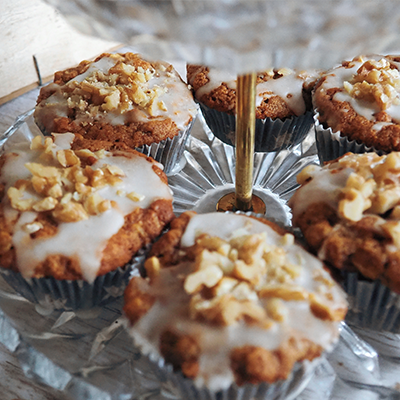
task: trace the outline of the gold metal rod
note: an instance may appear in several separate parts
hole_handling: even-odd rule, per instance
[[[236,195],[235,204],[237,209],[243,211],[248,211],[252,209],[253,172],[254,149],[255,133],[255,108],[256,86],[256,72],[238,76],[237,80],[236,99],[236,187],[235,185]]]

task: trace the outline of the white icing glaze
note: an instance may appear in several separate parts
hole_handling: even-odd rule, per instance
[[[355,170],[352,168],[344,167],[338,163],[333,163],[323,167],[316,166],[309,174],[312,179],[298,189],[294,194],[289,201],[289,206],[291,207],[294,219],[301,215],[309,206],[315,203],[324,203],[330,206],[334,209],[337,209],[339,201],[339,196],[342,190],[346,187],[347,181],[350,175]],[[373,167],[378,164],[383,162],[383,158],[377,163],[375,153],[366,153],[362,155],[369,160],[369,165]]]
[[[165,328],[173,326],[180,332],[193,335],[198,340],[201,351],[199,365],[200,371],[194,382],[199,387],[204,384],[213,391],[228,388],[234,380],[230,367],[230,351],[234,348],[246,345],[260,346],[269,350],[277,349],[285,340],[292,336],[306,338],[329,350],[338,337],[338,322],[320,320],[314,316],[307,301],[286,301],[285,304],[289,310],[288,318],[280,323],[276,322],[268,330],[242,322],[224,327],[213,326],[190,319],[188,315],[188,305],[190,298],[182,289],[182,277],[193,271],[193,265],[186,261],[176,266],[163,269],[157,282],[147,290],[158,299],[153,306],[130,330],[136,344],[142,347],[142,351],[159,356],[159,335]],[[266,224],[242,215],[212,213],[195,216],[191,219],[181,240],[181,248],[193,245],[197,235],[204,233],[228,240],[237,235],[267,232],[267,241],[272,244],[281,245],[281,236]],[[298,264],[301,258],[302,271],[295,283],[316,294],[322,285],[312,278],[317,270],[331,282],[331,277],[323,268],[322,263],[299,246],[291,244],[281,246],[289,253],[289,258]],[[324,299],[334,309],[347,307],[343,292],[336,284],[328,290],[333,295],[331,300]]]
[[[304,80],[299,78],[295,73],[283,76],[277,79],[271,79],[265,82],[258,84],[256,89],[257,93],[256,102],[256,107],[260,106],[263,100],[274,96],[278,96],[285,101],[287,105],[295,115],[299,116],[305,113],[306,107],[303,96],[302,91]]]
[[[153,164],[141,156],[115,156],[111,153],[106,152],[104,158],[98,160],[91,168],[96,169],[106,164],[114,165],[122,169],[125,174],[120,185],[103,187],[97,191],[102,197],[116,202],[117,206],[97,215],[91,216],[86,220],[76,222],[60,223],[56,235],[43,239],[33,239],[23,229],[24,224],[34,221],[37,215],[35,212],[23,212],[19,214],[19,218],[14,227],[13,240],[18,268],[24,277],[32,276],[35,266],[46,259],[47,255],[58,254],[79,259],[83,275],[86,281],[92,282],[95,278],[101,262],[102,252],[107,242],[123,225],[125,215],[134,211],[137,207],[146,208],[154,201],[161,198],[172,199],[172,195],[168,186],[162,182],[152,169]],[[15,147],[6,154],[6,160],[1,172],[1,181],[5,186],[6,191],[14,184],[17,179],[31,179],[31,174],[24,164],[30,162],[38,162],[48,165],[57,166],[54,160],[47,162],[39,159],[41,151],[29,150],[29,143],[25,142]],[[69,148],[69,142],[74,138],[72,134],[57,135],[53,152],[63,149]],[[6,220],[10,223],[16,219],[16,212],[11,206],[7,196],[2,199],[2,204]],[[118,189],[128,193],[134,192],[145,196],[142,200],[135,202],[124,196],[117,195]],[[33,191],[28,194],[34,198]]]
[[[196,90],[195,95],[197,99],[201,99],[202,96],[211,92],[215,89],[220,86],[224,83],[229,89],[236,90],[236,76],[230,72],[224,71],[219,70],[214,68],[210,68],[207,76],[209,81],[203,86]],[[192,84],[196,74],[194,74],[190,82]]]
[[[277,96],[284,100],[287,105],[295,115],[299,116],[305,113],[306,109],[302,91],[303,85],[311,80],[316,79],[317,75],[317,71],[312,71],[306,76],[299,77],[298,72],[292,71],[288,75],[282,76],[276,79],[270,79],[264,82],[256,84],[256,107],[260,106],[264,100],[273,96]],[[213,90],[225,83],[228,88],[236,91],[236,77],[227,71],[223,71],[212,68],[209,68],[208,76],[209,82],[196,90],[195,97],[200,100],[203,95],[208,94]],[[196,73],[194,73],[190,82],[193,83]]]
[[[299,215],[312,204],[322,202],[327,204],[336,210],[340,192],[346,185],[347,179],[354,170],[350,168],[346,168],[339,171],[334,171],[330,169],[318,169],[313,172],[312,177],[313,179],[300,189],[296,191],[288,203],[292,209],[294,218]]]
[[[364,100],[356,99],[349,94],[344,88],[344,82],[352,80],[353,76],[357,74],[357,71],[365,61],[372,59],[378,61],[384,57],[379,55],[373,55],[375,56],[363,57],[363,61],[352,61],[353,66],[348,67],[339,66],[325,73],[326,78],[318,90],[325,92],[332,88],[337,88],[342,89],[333,96],[334,100],[341,102],[348,102],[352,108],[356,111],[356,113],[371,121],[376,121],[375,114],[380,111],[380,110],[377,104],[373,102],[368,102]],[[389,108],[384,111],[392,118],[395,123],[400,123],[400,104],[396,105],[392,104]],[[391,62],[394,65],[399,69],[399,63]],[[377,130],[375,126],[373,129]]]
[[[192,95],[186,84],[182,81],[178,73],[174,70],[170,71],[165,68],[169,66],[168,63],[158,62],[153,64],[155,68],[156,72],[146,84],[147,89],[151,90],[157,87],[165,89],[164,93],[160,93],[157,101],[164,102],[165,108],[156,107],[152,107],[152,115],[150,115],[148,110],[132,103],[122,114],[120,111],[100,111],[94,119],[115,125],[124,124],[134,122],[147,122],[150,120],[163,120],[168,117],[176,124],[179,130],[185,129],[190,121],[197,114],[197,108]],[[104,57],[93,64],[92,63],[86,72],[77,76],[66,84],[61,86],[55,83],[49,84],[45,91],[56,91],[52,95],[37,105],[35,112],[35,118],[45,129],[49,133],[53,131],[53,119],[59,117],[66,117],[70,108],[68,104],[69,95],[64,88],[73,81],[82,82],[96,72],[100,71],[107,75],[110,68],[116,64],[117,60],[109,57]],[[88,113],[77,108],[76,111],[75,121],[79,123],[92,120],[93,116]]]
[[[108,73],[109,69],[113,66],[115,65],[116,61],[115,59],[108,57],[104,57],[94,63],[90,64],[89,68],[83,73],[79,75],[72,79],[72,81],[81,82],[82,82],[89,77],[92,73],[97,71],[101,71],[104,73]]]
[[[382,129],[386,126],[390,126],[392,124],[389,122],[379,122],[375,123],[372,127],[372,130],[376,131],[380,131]]]

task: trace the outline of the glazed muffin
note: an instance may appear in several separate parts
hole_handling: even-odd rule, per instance
[[[316,71],[304,71],[300,72],[285,68],[271,69],[257,74],[256,97],[256,126],[255,151],[274,151],[292,146],[299,143],[308,132],[313,123],[312,114],[311,92],[320,73]],[[195,98],[199,103],[205,119],[211,130],[219,139],[228,144],[235,145],[236,83],[236,77],[225,71],[221,71],[205,66],[187,65],[187,80],[193,90]]]
[[[350,296],[349,321],[373,329],[400,332],[400,315],[396,300],[400,295],[400,153],[396,152],[381,156],[373,152],[361,154],[347,154],[327,164],[323,167],[313,166],[306,167],[298,176],[298,181],[301,185],[289,202],[293,212],[293,224],[300,228],[308,245],[318,256],[340,274],[343,280],[343,285]]]
[[[345,314],[347,305],[342,291],[334,282],[319,260],[294,243],[294,236],[269,221],[241,214],[223,213],[197,214],[188,211],[171,223],[171,229],[154,244],[145,265],[147,278],[134,277],[126,288],[124,311],[130,322],[129,331],[142,352],[154,358],[163,358],[174,370],[190,380],[183,379],[177,386],[189,385],[193,392],[204,389],[214,393],[230,390],[230,398],[236,398],[238,386],[247,384],[264,385],[261,391],[266,396],[276,393],[270,385],[280,385],[285,382],[286,391],[292,379],[302,380],[298,367],[303,362],[318,359],[325,350],[330,350],[338,337],[338,327]]]
[[[75,133],[76,137],[72,147],[88,148],[93,151],[101,149],[111,150],[116,149],[140,149],[147,154],[151,154],[159,161],[163,162],[168,172],[180,158],[165,154],[163,158],[159,153],[167,146],[166,152],[171,153],[182,151],[198,108],[190,91],[172,66],[164,62],[150,62],[143,59],[137,54],[130,53],[120,54],[110,54],[104,53],[93,61],[82,61],[77,67],[58,72],[54,75],[54,82],[40,90],[34,115],[37,124],[44,134],[71,132]]]
[[[0,262],[2,274],[11,281],[17,279],[30,285],[42,278],[47,282],[64,281],[77,281],[78,286],[87,285],[92,287],[96,279],[124,267],[138,252],[155,239],[173,218],[172,197],[165,175],[155,161],[135,151],[103,151],[93,152],[87,149],[73,151],[70,147],[75,135],[70,133],[56,135],[52,138],[35,137],[31,143],[27,140],[10,146],[0,159],[1,202],[0,207]]]
[[[345,61],[341,65],[326,72],[322,76],[315,89],[313,96],[313,103],[318,113],[316,117],[317,142],[321,160],[326,161],[334,159],[347,152],[364,152],[373,149],[383,152],[400,151],[400,100],[399,96],[400,86],[400,57],[390,56],[372,55],[374,56],[359,56],[350,61]]]

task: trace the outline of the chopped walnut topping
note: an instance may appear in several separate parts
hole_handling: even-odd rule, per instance
[[[287,68],[280,68],[277,72],[278,74],[282,76],[286,76],[294,73],[295,72],[291,69]]]
[[[153,256],[147,259],[144,266],[148,277],[149,277],[151,281],[155,279],[159,274],[161,266],[160,262],[159,262],[158,258]]]
[[[34,233],[38,231],[43,228],[43,225],[39,222],[33,222],[35,223],[25,224],[23,228],[25,232],[30,233],[28,234]]]
[[[143,200],[146,197],[143,195],[139,194],[135,192],[131,192],[126,195],[126,197],[127,197],[133,201],[135,202],[139,202]]]
[[[57,159],[62,166],[65,167],[69,167],[75,165],[79,165],[80,163],[80,159],[75,155],[74,151],[70,150],[59,150],[61,151],[57,151],[56,156],[57,154]]]
[[[84,220],[88,218],[88,214],[82,205],[82,204],[72,201],[64,204],[59,204],[52,213],[53,217],[57,220],[61,222],[77,222],[81,220]]]
[[[341,158],[335,163],[329,164],[328,167],[332,172],[336,171],[337,167],[354,169],[347,179],[346,185],[341,191],[339,195],[338,212],[343,218],[353,221],[360,221],[366,213],[370,214],[381,215],[396,208],[400,203],[400,153],[393,152],[385,156],[379,156],[374,153],[367,153],[363,155],[357,155],[349,154]],[[391,218],[396,218],[397,211],[392,213]]]
[[[7,194],[12,207],[19,211],[51,212],[52,216],[59,222],[76,222],[80,220],[87,219],[89,215],[96,215],[104,212],[112,207],[111,201],[105,199],[100,196],[97,190],[106,186],[113,186],[121,184],[124,173],[118,166],[104,164],[101,168],[94,169],[87,165],[83,168],[81,161],[90,158],[93,164],[98,158],[98,154],[87,150],[61,150],[53,152],[55,145],[49,137],[44,140],[38,135],[31,141],[31,149],[41,152],[39,159],[44,152],[51,157],[52,164],[57,166],[49,166],[34,162],[25,164],[26,168],[31,172],[32,176],[30,180],[19,180],[7,190]],[[38,224],[25,228],[31,231],[39,226]],[[105,152],[99,152],[100,156],[104,157]],[[138,194],[136,198],[141,198]]]
[[[93,68],[87,71],[84,79],[80,82],[74,79],[66,83],[64,92],[67,97],[67,103],[70,108],[74,108],[93,116],[102,112],[113,112],[122,114],[130,110],[135,106],[138,106],[145,110],[153,117],[157,110],[167,111],[166,105],[160,97],[168,90],[150,82],[157,72],[151,64],[147,62],[147,67],[131,65],[132,59],[127,60],[121,55],[109,55],[115,63],[107,72],[100,71],[99,69]]]
[[[357,71],[357,74],[353,76],[352,80],[344,82],[344,88],[354,98],[371,102],[375,102],[381,110],[386,110],[393,104],[397,105],[400,104],[399,94],[400,88],[400,73],[397,68],[392,68],[390,62],[382,58],[381,60],[377,61],[373,60],[369,60],[363,63]]]
[[[287,316],[288,312],[288,310],[283,300],[275,297],[270,299],[267,303],[266,309],[268,314],[273,320],[278,321],[280,322],[285,320]]]
[[[350,187],[347,187],[341,191],[344,198],[339,202],[338,209],[339,214],[350,220],[355,221],[359,221],[362,217],[364,209],[368,209],[371,204],[371,202],[364,198],[360,191]]]
[[[388,221],[382,225],[382,228],[392,239],[397,248],[400,248],[400,221]]]
[[[39,212],[44,211],[48,211],[53,210],[56,206],[58,202],[57,199],[56,199],[52,197],[45,197],[44,199],[40,200],[33,204],[32,209],[35,211]]]
[[[238,230],[229,241],[203,234],[198,236],[195,243],[192,247],[180,251],[179,255],[184,260],[192,260],[190,273],[182,275],[183,289],[190,297],[190,303],[189,308],[191,317],[200,320],[205,320],[212,324],[229,325],[236,323],[241,320],[264,327],[269,327],[275,322],[283,321],[286,317],[288,312],[285,305],[286,301],[308,301],[311,307],[311,297],[308,291],[298,285],[296,279],[301,276],[304,261],[301,257],[297,257],[298,264],[294,264],[293,257],[289,256],[286,248],[294,245],[294,236],[288,233],[282,236],[276,245],[269,242],[267,232],[256,234],[248,234]],[[162,267],[162,258],[151,257],[146,261],[145,266],[149,278],[152,282],[159,274]],[[326,300],[330,294],[331,283],[321,297]],[[320,280],[317,286],[326,285],[325,281]],[[322,299],[321,307],[326,306]],[[328,275],[325,280],[330,284]]]

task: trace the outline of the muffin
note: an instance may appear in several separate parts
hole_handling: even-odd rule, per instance
[[[380,153],[400,150],[400,101],[399,95],[400,87],[400,57],[391,56],[371,55],[373,56],[359,56],[350,61],[345,61],[340,65],[324,73],[316,86],[313,96],[313,104],[317,111],[316,122],[317,144],[321,161],[326,161],[334,159],[348,152],[364,152],[373,149],[380,151]]]
[[[399,293],[400,287],[400,152],[394,152],[381,156],[373,152],[361,154],[349,153],[323,166],[308,166],[297,177],[300,187],[289,201],[293,214],[293,224],[300,228],[309,247],[341,277],[343,285],[349,295],[350,307],[347,320],[354,324],[376,330],[400,333]]]
[[[93,151],[101,149],[112,150],[138,149],[164,164],[166,173],[169,173],[179,160],[188,137],[191,125],[197,112],[197,107],[190,91],[172,66],[164,62],[150,62],[133,53],[117,54],[104,53],[93,61],[82,61],[77,67],[58,72],[54,75],[54,82],[41,89],[34,114],[35,121],[44,134],[71,132],[77,134],[71,148],[87,148]]]
[[[244,214],[222,213],[197,214],[188,211],[172,222],[170,230],[155,243],[145,263],[146,278],[133,277],[124,294],[124,311],[129,321],[129,331],[136,345],[153,360],[158,361],[161,371],[167,373],[169,365],[174,369],[172,376],[185,398],[196,398],[201,391],[206,391],[205,398],[213,398],[221,393],[228,394],[230,399],[238,399],[246,386],[250,398],[283,398],[301,382],[310,378],[310,360],[319,360],[323,352],[331,349],[338,338],[338,327],[345,314],[347,305],[343,292],[334,282],[319,260],[294,243],[294,236],[271,222]]]
[[[19,292],[30,300],[40,303],[49,298],[60,307],[79,307],[83,302],[89,306],[110,296],[117,283],[120,287],[119,296],[126,285],[130,271],[129,262],[160,234],[173,217],[171,192],[165,175],[155,161],[134,150],[124,151],[118,150],[93,152],[87,149],[71,150],[74,134],[54,134],[54,138],[37,136],[30,142],[26,140],[9,146],[0,159],[0,177],[1,191],[0,214],[0,270],[5,279]],[[102,286],[107,281],[110,288]]]
[[[285,68],[280,68],[257,73],[256,100],[256,118],[255,151],[262,152],[270,152],[288,148],[299,143],[309,131],[313,124],[312,113],[311,92],[320,73],[316,71],[304,71],[300,72]],[[235,145],[236,77],[225,71],[221,71],[205,66],[187,65],[187,80],[193,90],[195,98],[199,103],[206,122],[215,136],[227,144]]]

